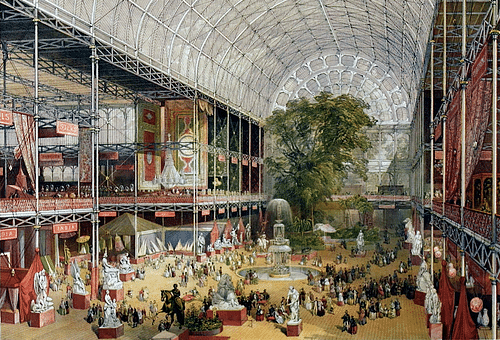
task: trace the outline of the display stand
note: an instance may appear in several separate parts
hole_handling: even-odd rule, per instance
[[[2,323],[11,324],[15,324],[20,323],[20,316],[19,311],[18,309],[14,310],[6,309],[2,309],[1,312],[1,321]]]
[[[287,337],[298,336],[299,336],[302,330],[302,320],[297,321],[299,322],[288,322],[287,325]]]
[[[109,289],[109,294],[111,298],[111,300],[122,301],[124,298],[124,290],[122,287],[121,289],[115,290]],[[104,289],[102,294],[101,292],[101,301],[104,302],[105,300],[105,291]]]
[[[198,262],[202,263],[206,261],[207,257],[205,253],[200,253],[202,254],[198,254],[196,257],[197,262]]]
[[[52,308],[42,313],[31,313],[29,314],[30,324],[29,322],[30,327],[33,327],[40,328],[53,323],[55,322],[55,310],[56,309]]]
[[[432,340],[439,340],[443,338],[443,327],[442,323],[434,323],[436,324],[431,323],[429,329],[429,335],[431,339]]]
[[[415,291],[415,296],[413,301],[415,305],[424,306],[426,293],[418,290]]]
[[[245,306],[241,309],[235,310],[216,310],[217,317],[222,321],[223,325],[236,326],[240,326],[247,321],[247,311]],[[214,310],[207,310],[207,318],[214,318]]]
[[[131,281],[135,280],[135,271],[132,271],[132,272],[124,274],[120,273],[119,275],[120,279],[120,281],[125,282]]]
[[[83,310],[87,310],[90,306],[90,293],[84,294],[86,295],[77,294],[73,293],[73,308],[76,309]]]
[[[124,335],[124,327],[122,323],[120,326],[116,327],[100,327],[98,330],[98,338],[101,339],[108,339],[117,338]]]

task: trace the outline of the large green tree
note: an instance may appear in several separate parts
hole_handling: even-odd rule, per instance
[[[366,160],[355,156],[365,151],[371,146],[369,140],[364,132],[364,128],[372,126],[376,123],[363,111],[368,107],[364,102],[349,95],[343,95],[336,97],[329,93],[322,92],[312,100],[302,99],[291,101],[287,104],[286,110],[276,110],[266,121],[266,128],[273,136],[273,150],[265,161],[269,173],[274,176],[276,196],[285,199],[300,212],[302,218],[309,216],[317,203],[326,201],[342,185],[342,181],[350,171],[366,178]]]

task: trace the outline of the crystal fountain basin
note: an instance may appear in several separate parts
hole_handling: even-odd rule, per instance
[[[314,268],[301,266],[289,266],[290,270],[290,275],[285,277],[272,277],[271,274],[273,270],[274,266],[267,266],[265,267],[248,267],[237,271],[237,275],[238,275],[244,278],[249,270],[254,271],[257,275],[259,280],[270,281],[290,281],[307,279],[307,275],[309,270],[314,277],[322,272]]]

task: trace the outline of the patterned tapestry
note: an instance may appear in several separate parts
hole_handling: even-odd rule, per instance
[[[208,166],[208,153],[200,147],[198,155],[195,154],[193,147],[195,136],[194,131],[198,131],[199,146],[208,144],[208,123],[207,114],[213,113],[213,106],[206,102],[200,100],[196,106],[192,100],[170,100],[165,102],[165,125],[163,131],[163,140],[176,142],[177,148],[173,152],[176,169],[184,176],[186,183],[182,186],[188,188],[193,187],[194,175],[198,173],[197,187],[201,189],[207,188],[208,176],[207,172]],[[193,111],[196,110],[199,126],[195,127]]]
[[[137,162],[138,166],[138,190],[160,190],[160,184],[152,182],[156,175],[161,173],[161,156],[158,150],[158,145],[161,141],[161,131],[160,124],[161,120],[160,113],[160,107],[151,103],[139,102],[137,106],[137,141],[139,145],[143,144],[144,148],[139,150]]]
[[[89,128],[80,128],[78,139],[79,143],[79,177],[81,183],[90,183],[92,175],[92,134]]]

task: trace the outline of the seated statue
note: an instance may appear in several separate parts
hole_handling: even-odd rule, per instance
[[[130,263],[129,253],[128,255],[128,253],[121,256],[120,261],[119,270],[121,274],[127,274],[133,272],[134,272],[134,270]]]
[[[227,274],[223,274],[218,284],[217,290],[213,296],[213,306],[221,310],[236,310],[244,308],[239,304],[235,293],[235,289],[230,276]]]
[[[214,243],[214,249],[217,250],[221,250],[222,248],[222,243],[220,239],[217,239]]]
[[[85,289],[85,285],[81,277],[80,273],[80,269],[77,263],[76,258],[71,264],[71,269],[70,267],[71,274],[73,278],[73,285],[72,289],[74,294],[82,295],[86,295],[88,293]]]
[[[213,244],[209,244],[207,247],[207,251],[209,252],[213,252],[215,249]]]
[[[36,296],[36,301],[32,300],[31,303],[31,311],[34,313],[42,313],[50,309],[54,308],[53,305],[52,298],[48,297],[47,292],[48,283],[46,274],[44,268],[39,272],[35,273],[34,278],[34,289]]]
[[[112,266],[107,262],[107,254],[105,254],[102,260],[103,280],[103,289],[108,290],[117,290],[123,288],[123,284],[120,280],[119,275],[119,269]]]
[[[116,306],[117,308],[116,299],[112,300],[109,294],[109,290],[107,290],[106,293],[105,298],[103,323],[101,327],[102,328],[114,328],[118,327],[122,324],[121,323],[117,317],[116,312]]]
[[[231,248],[233,244],[232,245],[231,240],[224,237],[222,239],[222,247],[225,248]]]

